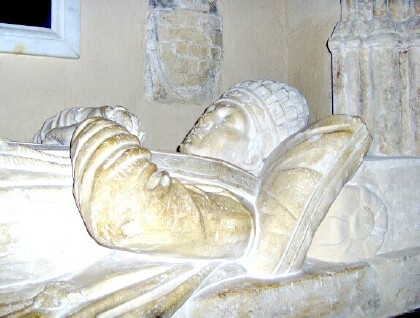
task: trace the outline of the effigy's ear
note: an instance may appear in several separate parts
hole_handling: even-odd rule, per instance
[[[256,204],[256,221],[257,233],[251,250],[247,257],[246,266],[251,275],[265,277],[287,274],[300,271],[315,232],[333,202],[346,182],[351,178],[358,168],[371,143],[371,138],[365,125],[360,118],[340,115],[333,115],[320,120],[305,130],[290,137],[269,155],[261,177],[261,182]]]

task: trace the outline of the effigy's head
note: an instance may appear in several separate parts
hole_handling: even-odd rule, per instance
[[[289,136],[295,133],[307,125],[309,117],[309,112],[306,100],[296,89],[286,84],[273,81],[260,81],[246,81],[236,85],[231,88],[210,106],[206,110],[186,137],[179,148],[180,152],[221,159],[234,164],[257,175],[262,167],[264,160],[276,146]]]

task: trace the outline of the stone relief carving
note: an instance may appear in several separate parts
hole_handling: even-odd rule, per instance
[[[420,8],[417,1],[368,1],[352,0],[343,2],[342,7],[343,12],[342,19],[337,25],[328,43],[332,55],[333,65],[333,86],[334,114],[347,114],[361,116],[368,126],[373,136],[373,144],[369,152],[374,155],[420,155],[420,47],[419,34]]]
[[[388,218],[387,209],[384,203],[375,193],[363,186],[357,185],[347,185],[345,189],[337,198],[334,202],[329,212],[329,217],[324,220],[314,237],[308,256],[316,259],[337,262],[349,262],[369,258],[376,255],[383,243],[388,229]],[[353,206],[352,213],[348,213],[349,207]],[[324,234],[329,232],[329,236]]]
[[[234,86],[208,108],[180,146],[181,151],[198,155],[216,157],[234,164],[256,175],[260,173],[262,165],[269,153],[287,137],[305,126],[309,116],[307,104],[303,96],[294,88],[286,84],[270,81],[245,81]],[[340,257],[347,261],[353,261],[374,256],[378,250],[378,246],[367,240],[354,224],[364,218],[356,209],[351,213],[352,217],[347,217],[347,210],[336,206],[345,198],[343,202],[351,202],[354,198],[353,192],[349,190],[349,194],[339,196],[318,231],[317,239],[312,242],[309,256],[330,261],[338,261]],[[63,118],[68,117],[69,110],[65,110],[52,118],[61,118],[61,120],[47,120],[45,126],[56,134],[67,134],[66,140],[71,139],[73,126],[66,127]],[[365,244],[367,253],[347,253],[343,247],[331,242],[337,242],[339,233],[349,243],[351,249],[360,244]],[[328,229],[335,226],[339,218],[355,221],[346,225],[351,226],[351,231],[332,231]],[[171,169],[178,164],[174,161],[163,162],[157,157],[158,166],[165,169]],[[253,164],[249,164],[251,157],[258,158]],[[361,204],[369,204],[368,200],[362,199]],[[44,128],[44,134],[51,134],[48,130]],[[234,152],[231,147],[232,143],[236,145]],[[234,131],[227,134],[226,129]],[[188,162],[190,166],[197,163]],[[225,138],[219,138],[222,133]],[[215,174],[211,178],[218,178]],[[241,116],[237,118],[239,111]],[[245,126],[245,118],[248,122]]]
[[[145,138],[145,133],[140,130],[140,123],[137,117],[122,106],[103,106],[98,108],[92,107],[82,107],[65,109],[54,116],[46,120],[39,131],[35,135],[33,138],[33,143],[48,144],[54,144],[69,145],[73,132],[78,124],[87,118],[96,117],[100,117],[112,120],[124,126],[132,134],[138,137],[142,144]]]
[[[146,95],[151,100],[162,102],[191,102],[196,103],[213,99],[217,93],[217,85],[219,73],[219,68],[222,52],[222,25],[221,18],[217,12],[216,1],[190,1],[186,0],[170,1],[151,1],[149,5],[146,62]]]

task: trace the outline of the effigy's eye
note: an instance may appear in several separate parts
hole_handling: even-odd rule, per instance
[[[245,124],[245,120],[243,115],[240,111],[236,109],[236,110],[229,114],[224,118],[224,122],[228,125],[236,129],[241,130],[244,128]]]

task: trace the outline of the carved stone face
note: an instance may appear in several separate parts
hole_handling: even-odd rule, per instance
[[[265,158],[286,138],[306,126],[309,116],[309,110],[305,99],[296,89],[286,84],[273,81],[245,81],[232,87],[208,108],[179,147],[181,153],[195,154],[224,160],[244,169],[257,176],[263,167]]]
[[[250,124],[249,119],[243,110],[238,107],[223,105],[219,105],[210,109],[201,117],[183,142],[180,146],[181,152],[222,159],[240,166],[239,163],[248,157],[248,150],[250,143],[250,134],[249,136]]]

